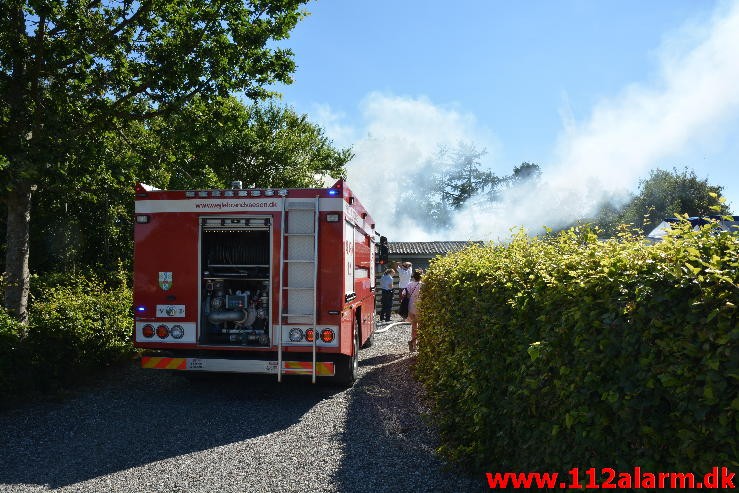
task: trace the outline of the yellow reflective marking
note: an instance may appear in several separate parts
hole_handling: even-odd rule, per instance
[[[283,374],[306,375],[310,375],[312,370],[312,362],[287,361],[283,363]],[[334,362],[317,362],[316,370],[316,374],[320,376],[330,376],[334,375]]]

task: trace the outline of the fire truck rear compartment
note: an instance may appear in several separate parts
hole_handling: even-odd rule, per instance
[[[207,218],[201,220],[201,292],[200,343],[205,345],[266,347],[270,345],[270,317],[269,310],[271,249],[270,236],[270,218]]]

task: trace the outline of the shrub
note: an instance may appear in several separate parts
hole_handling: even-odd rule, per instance
[[[83,277],[71,277],[62,284],[42,284],[36,289],[40,294],[40,299],[35,300],[31,311],[27,343],[33,355],[33,366],[42,373],[40,380],[42,385],[65,384],[75,380],[79,375],[115,362],[131,351],[130,337],[132,324],[131,310],[132,298],[131,292],[126,283],[121,282],[112,289],[93,276]]]
[[[713,235],[709,229],[683,233],[654,246],[624,235],[617,241],[598,241],[594,232],[582,227],[544,238],[529,238],[519,233],[509,245],[474,247],[434,262],[425,277],[424,293],[419,308],[422,319],[417,374],[429,393],[443,442],[441,450],[451,460],[468,463],[475,470],[568,470],[573,467],[633,467],[700,472],[716,465],[737,465],[736,433],[739,429],[739,358],[735,357],[739,333],[737,325],[739,237],[731,234]]]
[[[76,382],[80,376],[116,362],[133,351],[130,340],[132,321],[131,311],[132,295],[125,278],[120,275],[116,281],[104,283],[93,275],[50,274],[41,279],[34,277],[32,285],[32,301],[29,308],[29,324],[21,332],[21,326],[4,312],[0,314],[0,395],[12,396],[34,391],[50,391]]]
[[[19,393],[29,385],[28,378],[28,355],[25,346],[22,342],[22,326],[4,310],[0,308],[0,400]]]

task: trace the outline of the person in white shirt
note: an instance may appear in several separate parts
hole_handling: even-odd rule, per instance
[[[406,261],[397,265],[397,270],[399,278],[399,286],[400,290],[406,288],[411,278],[413,271],[411,262]]]
[[[411,276],[413,272],[411,262],[405,261],[407,262],[398,263],[396,266],[396,270],[398,274],[399,280],[398,287],[399,285],[398,295],[399,293],[399,301],[402,300],[404,290],[407,286],[410,281]]]

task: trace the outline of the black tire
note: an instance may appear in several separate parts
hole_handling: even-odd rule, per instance
[[[374,343],[374,339],[375,335],[374,330],[371,335],[369,337],[365,342],[363,346],[361,346],[362,349],[371,348]]]
[[[355,325],[354,333],[353,350],[353,355],[351,356],[342,355],[335,361],[335,375],[333,379],[333,383],[346,387],[351,387],[357,379],[358,374],[359,352],[359,334],[358,329]]]

